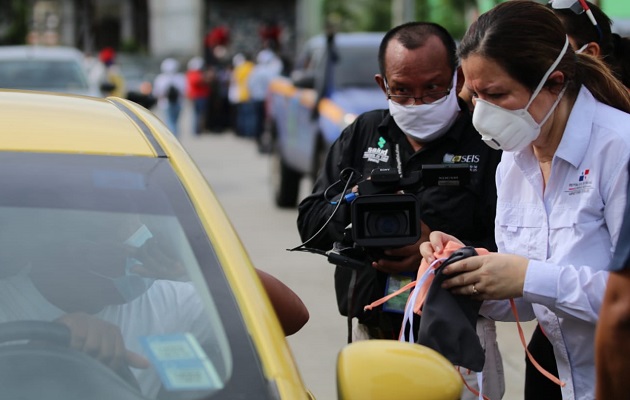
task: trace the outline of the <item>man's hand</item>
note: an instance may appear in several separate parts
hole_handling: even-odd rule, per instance
[[[187,276],[185,268],[181,262],[177,260],[173,256],[163,244],[167,242],[154,236],[146,241],[141,247],[136,250],[135,257],[141,261],[142,265],[138,264],[131,268],[131,272],[137,273],[139,275],[149,278],[172,280],[181,280],[183,276]]]
[[[393,258],[383,258],[371,263],[373,267],[385,273],[394,274],[402,272],[416,272],[421,262],[421,257],[419,247],[421,243],[428,241],[431,230],[424,222],[420,221],[421,229],[421,237],[416,243],[395,249],[389,249],[384,251],[385,256]]]
[[[71,342],[70,346],[75,349],[83,352],[95,358],[115,371],[120,371],[128,366],[132,367],[145,369],[149,367],[149,361],[141,355],[127,350],[120,330],[118,326],[85,313],[71,313],[63,315],[54,322],[66,325],[71,330]]]

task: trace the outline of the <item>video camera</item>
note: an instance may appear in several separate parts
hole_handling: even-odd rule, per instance
[[[470,180],[470,169],[468,164],[430,164],[423,165],[421,171],[413,171],[408,177],[401,177],[396,169],[390,168],[375,168],[369,178],[358,183],[358,195],[351,203],[352,239],[357,246],[372,248],[391,248],[400,247],[417,242],[421,236],[420,221],[420,206],[418,200],[414,194],[420,186],[462,186]]]

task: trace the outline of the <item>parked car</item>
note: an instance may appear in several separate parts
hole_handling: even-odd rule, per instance
[[[293,208],[297,204],[301,179],[305,176],[315,177],[329,148],[344,128],[354,120],[358,114],[374,109],[387,108],[387,99],[375,82],[374,75],[379,72],[377,59],[378,49],[384,33],[355,32],[351,33],[337,33],[332,41],[328,41],[326,36],[320,35],[308,40],[296,62],[291,77],[279,77],[271,82],[267,101],[268,123],[273,142],[273,164],[271,178],[276,206]]]
[[[274,310],[244,248],[210,186],[180,143],[154,114],[130,100],[0,90],[0,107],[6,117],[0,120],[0,339],[0,384],[3,398],[28,400],[129,399],[313,399],[304,385]],[[461,391],[461,380],[452,365],[436,352],[422,346],[394,341],[370,341],[352,344],[341,350],[337,364],[340,399],[390,398],[457,399]]]
[[[43,46],[22,45],[18,46],[0,46],[0,88],[58,92],[94,96],[101,96],[98,88],[90,84],[85,70],[83,53],[76,48],[60,46],[48,47]]]

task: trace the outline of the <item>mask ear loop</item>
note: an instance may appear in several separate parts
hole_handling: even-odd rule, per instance
[[[554,62],[549,68],[541,80],[534,92],[525,108],[526,111],[529,108],[533,101],[542,89],[548,78],[552,72],[554,72],[555,67],[559,64],[562,58],[565,54],[567,50],[569,45],[569,41],[568,36],[565,35],[565,43],[559,55]],[[547,116],[545,119],[546,120]]]

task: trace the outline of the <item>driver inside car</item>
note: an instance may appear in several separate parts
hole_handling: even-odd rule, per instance
[[[138,229],[137,224],[134,232],[125,240],[97,241],[79,234],[75,237],[61,234],[59,238],[48,234],[48,251],[36,257],[28,257],[35,252],[24,244],[35,241],[27,228],[5,229],[0,232],[0,242],[3,248],[10,248],[12,243],[22,250],[21,257],[0,255],[1,265],[18,265],[17,272],[0,280],[0,322],[27,320],[55,321],[66,325],[71,330],[71,347],[86,353],[110,367],[124,377],[129,375],[129,366],[143,394],[150,398],[156,398],[161,388],[160,378],[147,359],[142,355],[143,349],[138,338],[154,335],[165,335],[185,331],[192,334],[203,346],[211,337],[212,331],[209,319],[191,282],[171,279],[176,275],[181,278],[183,274],[183,267],[165,254],[164,245],[142,224]],[[76,232],[86,232],[80,228]]]

